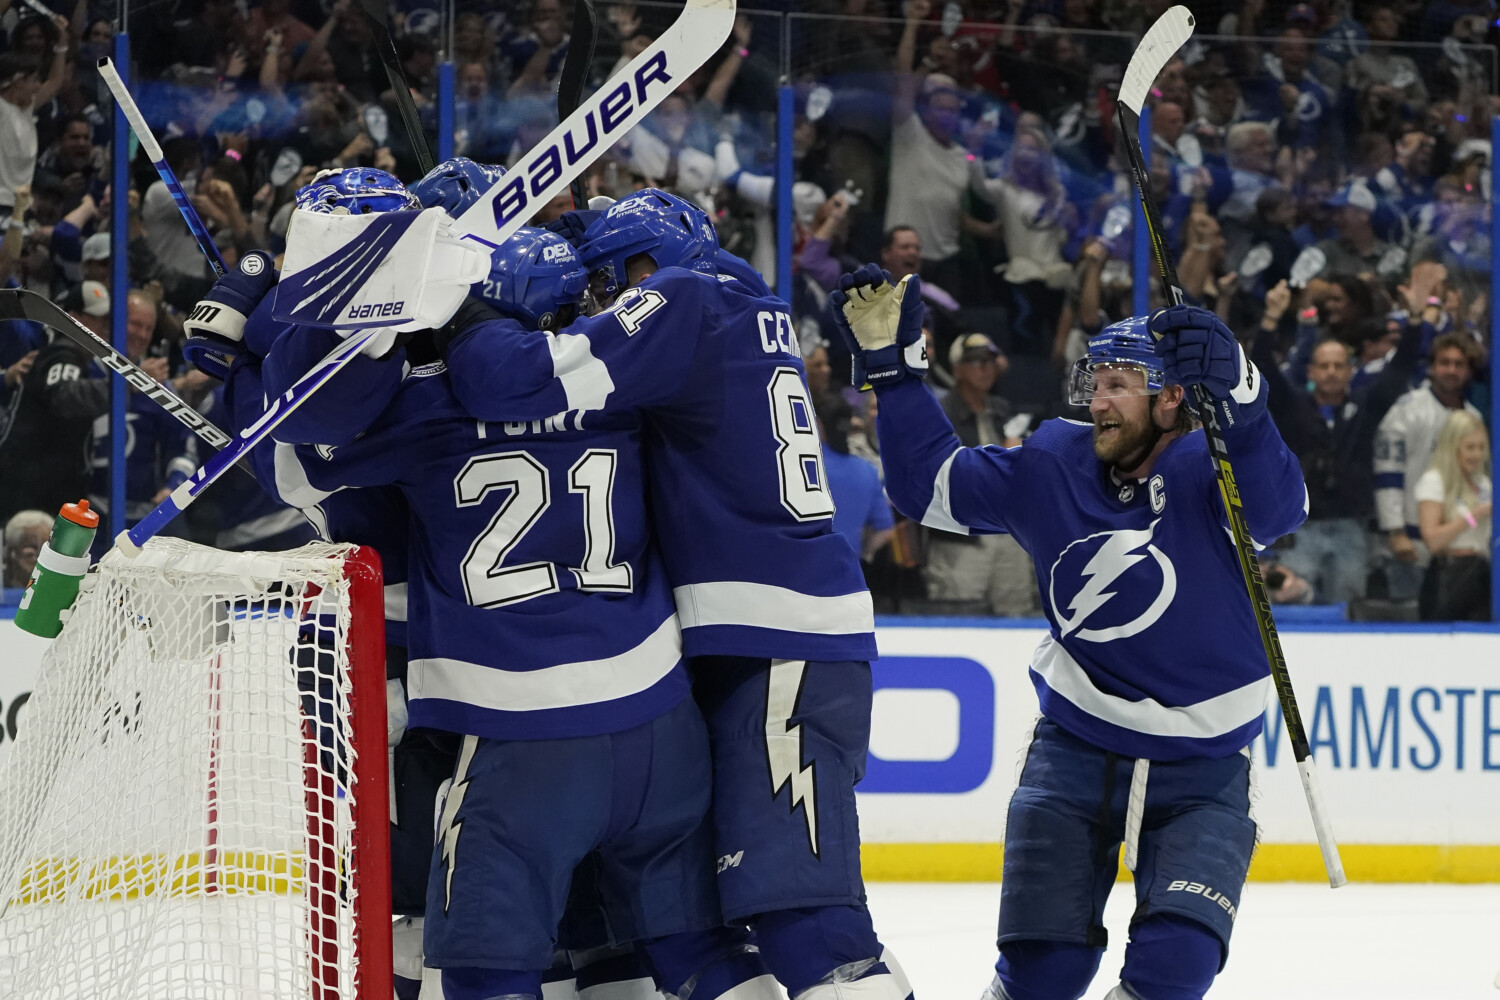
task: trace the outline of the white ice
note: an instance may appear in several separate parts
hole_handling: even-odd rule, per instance
[[[1334,891],[1324,885],[1252,882],[1246,887],[1235,929],[1229,962],[1208,994],[1208,1000],[1500,1000],[1493,982],[1500,965],[1500,885],[1350,885]],[[868,892],[877,930],[905,967],[919,1000],[976,1000],[993,974],[994,942],[1000,887],[999,883],[870,883]],[[1111,944],[1085,1000],[1099,1000],[1116,983],[1135,895],[1128,881],[1116,884],[1104,916]]]

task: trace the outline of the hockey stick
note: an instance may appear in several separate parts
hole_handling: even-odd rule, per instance
[[[598,34],[594,0],[576,0],[569,48],[560,72],[557,102],[559,121],[563,121],[573,114],[581,101],[596,47]],[[586,207],[582,173],[569,184],[574,209],[578,210]]]
[[[26,290],[0,290],[0,321],[20,320],[39,323],[64,335],[89,352],[107,368],[119,375],[130,385],[140,391],[213,448],[219,449],[230,443],[230,436],[204,418],[199,412],[112,347],[110,343],[94,333],[64,310],[42,295]]]
[[[491,209],[495,188],[463,218],[480,208],[479,220],[494,220],[482,230],[495,242],[480,237],[478,242],[495,246],[515,232],[532,213],[521,214],[527,193],[543,205],[602,153],[602,139],[611,132],[622,134],[675,88],[670,81],[690,75],[724,42],[734,21],[735,0],[690,0],[672,28],[627,67],[627,81],[607,92],[596,93],[521,161],[511,175],[534,176],[539,164],[547,168],[545,175],[519,187],[522,203],[504,202],[509,213],[501,220],[499,208]],[[360,331],[348,337],[268,407],[265,413],[193,474],[135,526],[116,537],[116,545],[132,553],[187,507],[232,464],[271,434],[275,428],[358,354],[382,329],[377,327]],[[573,132],[588,127],[591,145],[578,151],[571,140]],[[628,107],[633,86],[640,97],[634,109]],[[662,84],[649,97],[645,92],[647,84],[658,81]],[[597,123],[603,123],[605,136],[599,134]],[[566,166],[561,155],[567,149]]]
[[[433,169],[435,162],[432,151],[420,122],[420,118],[390,33],[388,23],[388,8],[386,0],[359,0],[360,7],[371,22],[375,32],[377,48],[388,80],[391,85],[399,114],[423,176]]]
[[[97,63],[100,73],[178,208],[199,247],[219,278],[227,273],[227,268],[208,231],[164,156],[163,152],[124,83],[110,58],[104,56]]]
[[[116,544],[130,554],[134,553],[180,513],[252,448],[269,436],[274,429],[358,354],[365,345],[384,331],[379,327],[354,334],[341,342],[277,399],[271,401],[267,409],[256,421],[239,432],[225,447],[210,458],[133,527],[116,536]]]
[[[1347,882],[1290,678],[1215,406],[1202,384],[1193,386],[1193,398],[1213,456],[1218,484],[1250,602],[1254,612],[1331,887],[1338,888]],[[1180,305],[1184,297],[1163,233],[1139,138],[1140,114],[1151,86],[1172,55],[1191,36],[1196,21],[1186,7],[1178,5],[1166,10],[1146,33],[1126,69],[1117,104],[1117,114],[1166,302]]]
[[[618,138],[630,130],[718,50],[731,32],[735,15],[735,0],[688,0],[674,23],[610,82],[614,85],[596,91],[518,162],[508,173],[458,218],[459,228],[471,239],[493,249],[598,158]]]

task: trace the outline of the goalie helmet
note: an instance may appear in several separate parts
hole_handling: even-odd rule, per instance
[[[602,303],[609,301],[626,287],[627,274],[626,261],[639,254],[648,254],[658,268],[681,267],[709,275],[717,274],[716,256],[719,248],[716,233],[706,213],[691,202],[655,188],[645,188],[616,202],[588,227],[579,249],[595,298]]]
[[[298,190],[295,203],[297,209],[330,214],[366,214],[424,207],[393,174],[373,168],[326,169],[317,174],[311,183]]]
[[[1111,386],[1109,391],[1115,395],[1156,395],[1167,384],[1162,364],[1155,351],[1155,339],[1149,329],[1149,317],[1133,317],[1111,324],[1089,339],[1086,354],[1075,362],[1069,379],[1068,400],[1071,405],[1086,406],[1093,400],[1097,383],[1096,374],[1105,369],[1135,368],[1145,375],[1139,385]]]
[[[572,322],[588,284],[588,277],[575,250],[563,237],[539,228],[522,227],[491,252],[491,270],[486,280],[474,285],[474,294],[505,315],[518,320],[533,329],[557,330]]]
[[[417,198],[423,208],[440,207],[449,215],[456,218],[471,206],[506,173],[502,167],[480,163],[464,157],[455,157],[437,165],[411,187],[411,194]]]

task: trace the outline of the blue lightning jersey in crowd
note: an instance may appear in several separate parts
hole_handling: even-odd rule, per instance
[[[372,398],[394,398],[367,429],[326,445],[277,449],[276,478],[281,497],[304,508],[323,503],[343,487],[397,485],[410,506],[408,690],[410,724],[500,739],[549,739],[622,731],[664,714],[689,693],[678,624],[664,573],[648,538],[638,418],[573,411],[530,422],[490,423],[472,418],[454,399],[444,364],[426,365],[403,374],[405,363],[362,360],[355,377],[337,376],[306,404],[303,419],[281,438],[322,424],[331,427]],[[265,361],[265,390],[277,394],[332,348],[337,337],[325,331],[294,328],[280,339]]]
[[[1199,430],[1170,442],[1156,458],[1147,480],[1122,482],[1095,457],[1090,424],[1060,419],[1047,420],[1021,447],[962,447],[927,387],[909,378],[879,390],[878,430],[888,493],[898,509],[932,527],[965,534],[1010,533],[1032,557],[1050,633],[1035,650],[1030,671],[1043,714],[1079,738],[1126,756],[1165,760],[1236,753],[1260,732],[1269,692],[1269,668],[1230,536],[1205,437]],[[1298,463],[1264,411],[1265,383],[1261,380],[1259,397],[1224,431],[1250,531],[1259,545],[1297,529],[1306,516],[1306,493]]]
[[[872,604],[855,551],[832,528],[833,501],[827,486],[818,431],[790,313],[744,264],[718,279],[676,268],[663,269],[620,295],[609,310],[575,322],[557,335],[527,332],[515,321],[499,320],[468,328],[446,350],[454,392],[468,410],[483,419],[532,419],[566,410],[647,411],[646,444],[651,513],[682,623],[684,647],[690,656],[711,654],[818,660],[867,660],[876,657]]]

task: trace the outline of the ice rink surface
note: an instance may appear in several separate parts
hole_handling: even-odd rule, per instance
[[[1350,885],[1335,891],[1325,885],[1251,882],[1245,890],[1228,965],[1207,995],[1210,1000],[1500,1000],[1492,981],[1500,967],[1500,885]],[[870,883],[867,889],[878,932],[904,965],[919,1000],[976,1000],[991,977],[1000,883]],[[1117,883],[1105,914],[1110,940],[1099,974],[1084,1000],[1100,1000],[1117,980],[1134,896],[1130,883]]]

